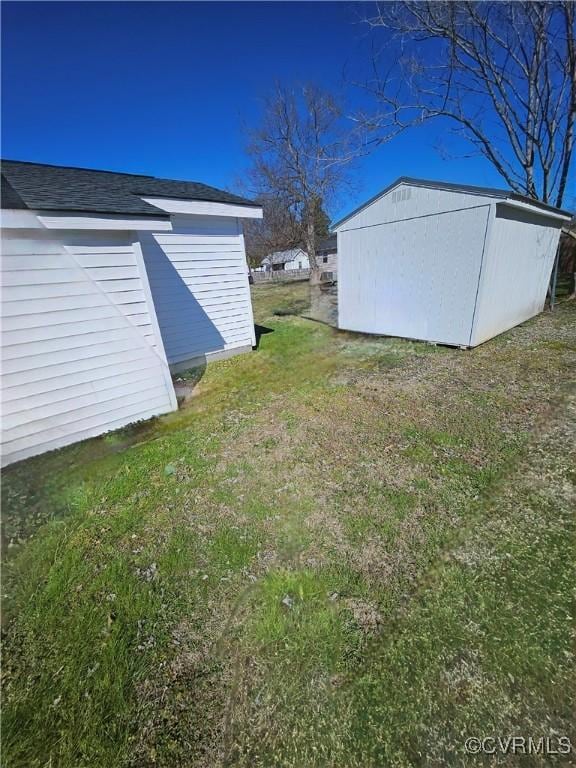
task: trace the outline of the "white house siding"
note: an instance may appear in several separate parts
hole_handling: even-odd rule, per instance
[[[275,252],[266,257],[262,261],[262,266],[267,271],[273,270],[278,271],[278,270],[293,271],[303,269],[310,269],[308,254],[301,249],[296,248],[288,250]]]
[[[168,361],[174,370],[214,357],[249,348],[255,344],[254,327],[242,228],[237,218],[230,217],[184,215],[172,217],[173,232],[141,233],[140,237],[161,333]]]
[[[372,223],[356,228],[356,219],[350,220],[338,234],[338,268],[339,328],[350,330],[428,340],[457,345],[469,345],[475,299],[490,205],[469,208],[459,205],[459,210],[419,216],[411,209],[409,218],[379,224],[371,218]]]
[[[176,402],[167,364],[159,337],[141,255],[133,246],[134,237],[129,233],[65,232],[58,233],[32,229],[4,232],[2,246],[2,378],[3,441],[2,464],[6,464],[106,432],[175,409]]]
[[[561,230],[562,222],[532,211],[519,210],[508,205],[493,205],[494,213],[484,257],[472,338],[472,344],[476,345],[534,316],[543,310]]]
[[[293,260],[285,263],[284,269],[287,271],[291,271],[310,268],[309,260],[307,254],[303,253]]]
[[[322,256],[318,256],[318,261],[321,271],[326,272],[337,272],[338,266],[338,258],[336,252],[332,252]],[[323,259],[326,258],[326,261]]]

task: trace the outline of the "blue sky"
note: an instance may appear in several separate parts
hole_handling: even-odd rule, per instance
[[[286,83],[308,81],[330,88],[342,88],[346,78],[361,77],[368,62],[370,39],[367,27],[359,22],[364,7],[347,2],[293,3],[61,2],[4,2],[3,7],[3,156],[7,158],[108,169],[201,181],[233,190],[246,165],[241,124],[257,122],[262,98],[277,80]],[[330,213],[336,217],[403,174],[491,186],[506,185],[482,157],[446,161],[435,149],[439,142],[449,145],[455,154],[464,154],[468,145],[454,144],[444,125],[433,123],[403,135],[361,161],[356,188]],[[344,89],[352,106],[364,97],[349,84]]]

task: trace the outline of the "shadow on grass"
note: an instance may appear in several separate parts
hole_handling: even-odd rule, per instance
[[[255,324],[255,336],[256,340],[255,349],[257,350],[259,349],[260,341],[261,336],[275,332],[274,329],[268,327]]]

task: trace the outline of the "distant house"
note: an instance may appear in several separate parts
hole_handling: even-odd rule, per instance
[[[261,264],[265,271],[274,271],[310,269],[308,254],[301,249],[297,248],[295,249],[275,252],[262,259]]]
[[[266,271],[286,271],[304,269],[310,269],[309,257],[306,252],[301,249],[298,248],[294,249],[275,252],[267,256],[262,260],[260,269]],[[337,235],[330,235],[332,236],[318,240],[316,248],[317,263],[321,271],[335,273],[337,272]]]
[[[251,201],[200,183],[166,180],[147,176],[11,161],[2,162],[2,347],[3,465],[176,409],[177,403],[170,373],[251,349],[255,341],[242,223],[245,218],[262,218],[262,209]]]
[[[329,237],[323,239],[318,242],[316,246],[316,250],[317,260],[319,267],[322,272],[329,272],[336,274],[338,269],[337,248],[337,235],[334,234]]]

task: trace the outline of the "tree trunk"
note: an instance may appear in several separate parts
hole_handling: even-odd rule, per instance
[[[319,285],[321,282],[321,273],[320,268],[317,266],[310,270],[309,282],[313,285]]]
[[[250,285],[254,284],[254,279],[252,269],[249,258],[246,255],[246,259],[248,271],[248,277],[249,283]]]
[[[305,244],[310,266],[310,275],[309,280],[311,285],[318,285],[321,281],[321,273],[316,256],[316,246],[315,225],[313,216],[309,216],[306,225],[306,240]]]

